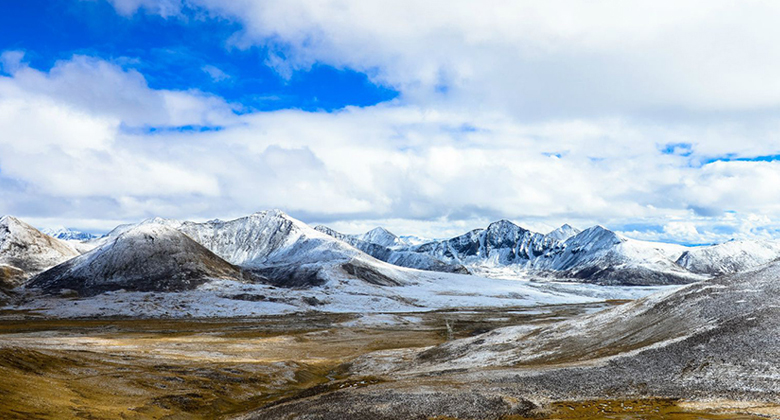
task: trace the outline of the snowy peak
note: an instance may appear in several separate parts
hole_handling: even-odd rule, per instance
[[[182,233],[168,226],[145,223],[120,234],[116,239],[85,254],[70,260],[36,276],[30,280],[27,287],[40,288],[49,292],[57,292],[64,289],[73,290],[84,296],[96,295],[103,292],[123,289],[130,291],[177,291],[190,290],[213,279],[243,280],[245,276],[239,268],[230,264]]]
[[[6,287],[13,287],[18,285],[26,278],[49,268],[78,255],[76,251],[66,243],[44,234],[28,224],[12,216],[3,216],[0,220],[0,283]]]
[[[403,240],[393,233],[382,227],[377,227],[361,235],[356,235],[356,238],[361,240],[367,242],[390,248],[394,248],[403,247],[407,245]]]
[[[535,276],[550,277],[607,284],[626,284],[639,285],[687,283],[702,280],[702,276],[689,272],[674,262],[684,252],[684,247],[629,240],[602,226],[595,226],[580,232],[567,224],[546,235],[529,231],[505,219],[490,224],[486,229],[478,229],[448,240],[424,244],[411,249],[447,261],[454,261],[477,270],[490,269],[513,266],[513,270],[525,270]]]
[[[571,237],[565,241],[566,248],[573,253],[582,252],[589,252],[611,248],[624,242],[625,240],[612,231],[600,225],[596,225],[581,232]]]
[[[528,231],[507,220],[501,220],[496,222],[491,223],[484,232],[484,236],[485,244],[491,249],[510,248],[515,246],[518,242]]]
[[[253,214],[249,216],[229,221],[216,221],[203,223],[185,222],[178,229],[186,234],[232,264],[258,267],[272,265],[313,263],[338,259],[345,260],[353,257],[360,252],[344,243],[326,234],[320,232],[278,210],[270,210]]]
[[[560,227],[552,231],[545,235],[545,238],[556,241],[564,241],[580,233],[581,231],[573,227],[568,224],[565,224]]]

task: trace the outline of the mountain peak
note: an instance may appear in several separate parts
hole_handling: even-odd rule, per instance
[[[500,219],[489,224],[487,229],[490,230],[490,229],[511,228],[518,228],[522,229],[521,227],[514,223],[506,219]]]
[[[361,235],[354,235],[355,238],[374,244],[390,248],[408,245],[396,235],[383,227],[377,227]]]
[[[251,216],[268,217],[277,217],[291,219],[291,218],[288,214],[283,211],[279,209],[268,209],[270,210],[265,210],[253,213]]]
[[[147,223],[136,226],[122,233],[112,241],[87,253],[70,260],[38,275],[30,281],[30,286],[54,292],[63,289],[76,290],[79,294],[89,296],[112,290],[147,291],[174,291],[191,290],[212,279],[221,278],[240,280],[244,277],[241,270],[225,261],[180,231],[162,224]]]
[[[564,224],[556,229],[550,232],[545,235],[546,237],[551,238],[557,241],[564,241],[582,232],[568,224]]]
[[[377,234],[381,233],[382,234],[386,234],[394,236],[397,236],[385,228],[380,226],[378,226],[368,231],[367,234]]]
[[[574,240],[583,243],[588,243],[590,247],[608,246],[612,244],[617,244],[625,241],[626,240],[616,233],[608,229],[601,225],[595,225],[571,237],[570,240]]]
[[[9,215],[5,215],[5,216],[0,217],[0,226],[13,226],[11,225],[20,226],[31,227],[24,222],[13,216]]]

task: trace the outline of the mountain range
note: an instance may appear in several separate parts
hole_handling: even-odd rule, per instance
[[[609,285],[668,285],[689,283],[766,264],[780,256],[780,245],[770,241],[733,241],[713,246],[695,247],[640,241],[626,238],[601,226],[581,230],[565,225],[546,234],[536,233],[504,219],[450,239],[413,244],[380,227],[361,235],[342,234],[324,226],[313,228],[277,210],[268,210],[230,221],[214,220],[202,223],[155,218],[133,225],[121,225],[102,237],[76,243],[57,240],[10,216],[0,218],[0,271],[6,290],[26,282],[26,288],[55,293],[67,289],[87,297],[108,291],[174,291],[191,290],[216,279],[252,284],[301,289],[336,286],[353,282],[374,288],[398,287],[413,284],[427,272],[488,276],[495,275],[494,269],[509,269],[517,276],[541,280],[562,280]]]
[[[365,235],[345,235],[323,226],[315,228],[346,242],[379,259],[410,268],[456,272],[466,271],[489,276],[494,268],[513,268],[515,272],[531,277],[570,280],[608,285],[642,285],[687,284],[713,276],[731,273],[770,262],[780,256],[780,243],[769,241],[733,241],[713,246],[687,247],[681,245],[642,241],[626,238],[601,226],[595,226],[582,231],[566,224],[546,234],[533,232],[506,220],[500,220],[483,229],[476,229],[456,237],[416,245],[406,244],[399,238],[383,229],[380,236],[375,229]],[[370,241],[374,237],[379,237],[383,243],[393,243],[392,248]],[[420,254],[433,259],[421,259]]]

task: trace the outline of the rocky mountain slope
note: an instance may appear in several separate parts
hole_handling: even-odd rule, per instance
[[[533,259],[527,264],[528,268],[542,275],[549,275],[605,284],[642,285],[657,284],[683,284],[702,280],[707,277],[692,273],[677,264],[675,260],[684,252],[685,248],[677,245],[653,243],[628,239],[600,226],[595,226],[570,237],[548,251],[540,258]]]
[[[184,234],[165,225],[144,224],[122,233],[114,240],[33,277],[27,284],[27,288],[39,288],[49,292],[58,292],[62,290],[72,290],[83,296],[93,296],[104,292],[123,289],[129,291],[178,291],[191,290],[210,280],[225,279],[240,281],[253,279],[239,268],[225,261]]]
[[[397,265],[416,269],[451,272],[472,272],[487,276],[508,275],[504,268],[515,275],[579,281],[608,285],[648,285],[687,284],[718,275],[731,273],[765,264],[780,257],[780,242],[756,240],[734,241],[712,246],[690,247],[673,244],[643,241],[626,238],[599,225],[581,231],[566,224],[546,234],[535,233],[504,219],[490,224],[487,228],[475,230],[453,238],[413,245],[384,229],[378,228],[364,234],[356,235],[343,234],[323,226],[315,228],[339,239],[381,260]],[[425,255],[418,258],[414,254]]]
[[[124,268],[110,268],[117,263],[123,266],[125,262],[107,258],[103,250],[112,249],[112,244],[126,242],[130,233],[145,229],[162,229],[166,231],[175,231],[212,253],[227,264],[239,267],[267,283],[285,287],[310,287],[323,285],[332,278],[355,279],[381,286],[396,286],[406,282],[405,278],[391,265],[377,260],[346,243],[318,231],[278,210],[270,210],[229,221],[214,220],[202,223],[186,222],[160,218],[148,219],[136,225],[121,225],[104,237],[84,243],[86,248],[93,248],[87,255],[105,265],[104,270],[124,273]],[[82,271],[69,270],[57,274],[60,282],[69,282],[66,277],[82,279]],[[184,246],[180,241],[158,241],[157,245]],[[164,261],[159,261],[165,266],[160,269],[167,274],[171,272]],[[204,256],[197,251],[193,258],[197,261]],[[177,255],[185,251],[170,249]],[[142,255],[136,255],[139,261],[145,261]],[[136,278],[136,274],[129,274],[130,278]],[[155,252],[163,253],[161,249]]]
[[[0,288],[8,288],[17,286],[31,276],[54,266],[78,255],[75,249],[63,242],[42,233],[33,227],[12,216],[3,216],[0,220]]]

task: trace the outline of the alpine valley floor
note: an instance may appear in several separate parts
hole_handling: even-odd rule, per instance
[[[625,304],[626,300],[605,302],[492,309],[455,310],[403,313],[301,313],[234,319],[59,319],[21,311],[4,311],[0,317],[0,419],[139,419],[306,418],[307,413],[320,418],[604,419],[759,419],[779,412],[773,404],[720,401],[687,402],[671,398],[621,398],[619,393],[596,400],[568,401],[537,398],[535,402],[495,395],[495,378],[507,374],[493,368],[464,372],[450,371],[421,376],[360,374],[354,365],[367,357],[375,361],[417,354],[449,341],[460,342],[501,327],[549,327],[578,316]],[[352,414],[339,398],[339,393],[351,390],[381,399],[391,397],[407,404],[434,393],[442,412],[458,416],[427,415],[394,409],[394,413],[363,412],[360,404],[352,405]],[[456,412],[447,409],[447,399],[459,399]],[[333,418],[329,399],[341,407]]]

